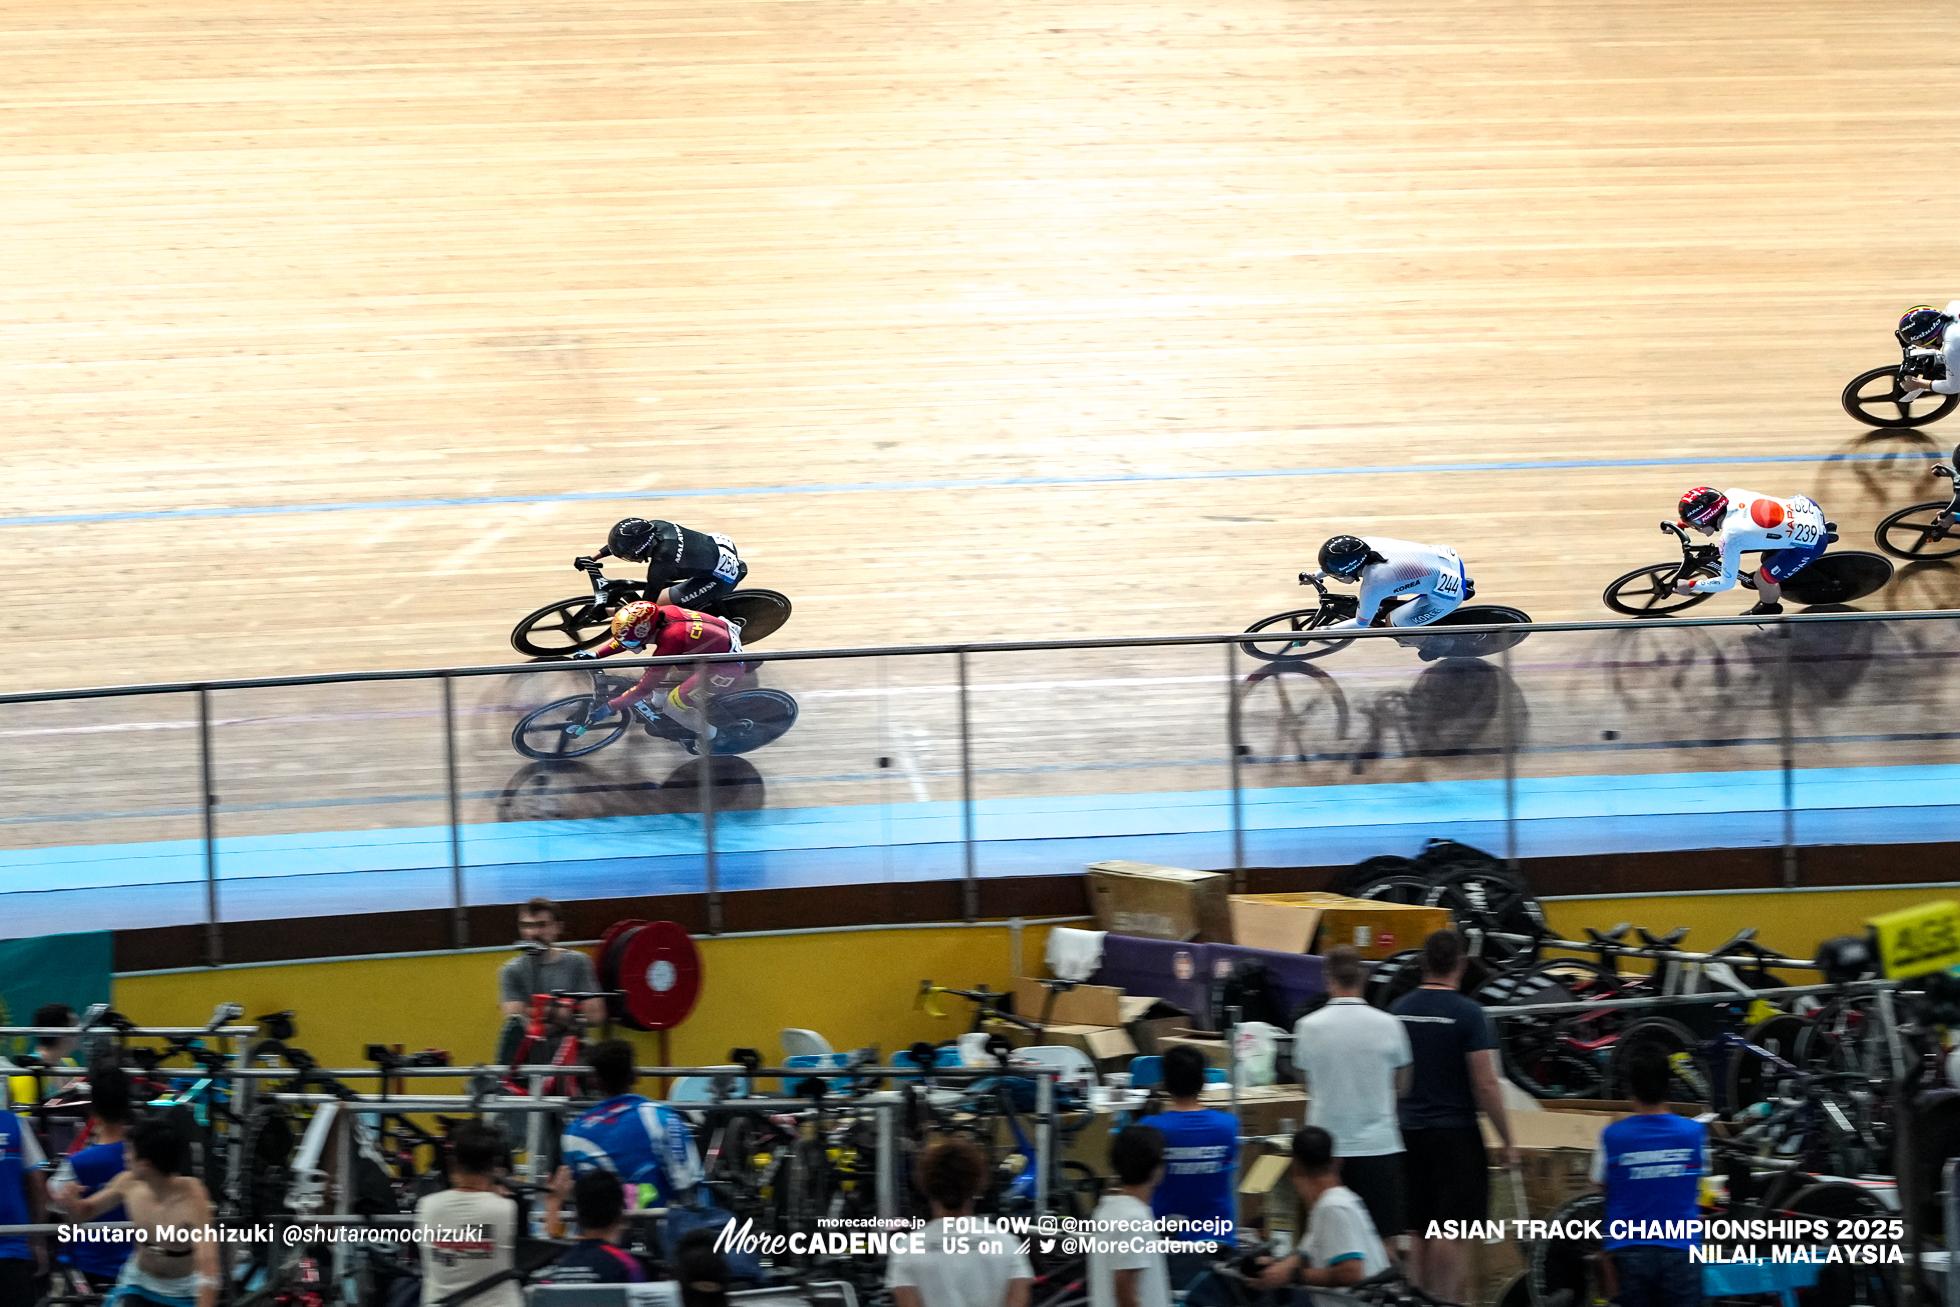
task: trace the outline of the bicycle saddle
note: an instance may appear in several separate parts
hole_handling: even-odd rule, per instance
[[[1673,949],[1687,936],[1690,928],[1682,927],[1669,932],[1666,936],[1657,938],[1644,928],[1638,928],[1637,933],[1646,947],[1657,949]]]
[[[1628,931],[1632,930],[1631,923],[1622,922],[1603,933],[1596,929],[1589,927],[1584,928],[1587,935],[1594,943],[1604,945],[1621,943]]]

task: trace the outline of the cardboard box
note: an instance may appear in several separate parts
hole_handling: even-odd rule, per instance
[[[1239,1222],[1241,1229],[1288,1232],[1297,1235],[1301,1211],[1297,1193],[1287,1179],[1291,1159],[1289,1151],[1266,1144],[1248,1144],[1242,1157],[1242,1168],[1239,1186]]]
[[[1158,1035],[1158,1053],[1167,1052],[1172,1046],[1187,1045],[1198,1048],[1205,1057],[1208,1065],[1223,1069],[1229,1067],[1231,1060],[1230,1048],[1222,1037],[1177,1026],[1171,1032]]]
[[[1138,1051],[1129,1034],[1120,1026],[1054,1024],[1044,1027],[1039,1034],[1016,1025],[1003,1023],[1006,1036],[1017,1047],[1036,1045],[1062,1045],[1080,1048],[1091,1058],[1099,1071],[1120,1070]]]
[[[1322,953],[1337,944],[1354,946],[1364,960],[1376,961],[1407,949],[1419,947],[1428,934],[1452,924],[1448,909],[1375,902],[1322,892],[1230,896],[1228,904],[1233,940],[1237,945],[1294,953]]]
[[[1089,897],[1099,930],[1168,941],[1230,941],[1232,927],[1227,903],[1231,879],[1228,874],[1187,870],[1125,861],[1108,861],[1088,866]]]
[[[1241,1136],[1285,1136],[1306,1123],[1307,1097],[1299,1085],[1279,1085],[1240,1088],[1237,1095],[1237,1110]],[[1200,1102],[1206,1107],[1228,1112],[1233,1109],[1230,1085],[1207,1086],[1200,1096]]]
[[[1039,980],[1022,977],[1014,980],[1015,1013],[1023,1018],[1060,1025],[1118,1026],[1124,1024],[1121,1006],[1123,990],[1108,986],[1079,984],[1069,991],[1054,994],[1052,1004],[1050,992]]]
[[[1146,1020],[1142,1015],[1162,1001],[1150,995],[1125,995],[1117,1001],[1124,1027],[1130,1034],[1139,1052],[1145,1055],[1160,1055],[1164,1050],[1160,1043],[1161,1038],[1189,1027],[1189,1016],[1172,1016]]]

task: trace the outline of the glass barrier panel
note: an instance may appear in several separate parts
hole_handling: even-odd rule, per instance
[[[219,920],[240,921],[446,907],[451,903],[450,842],[440,686],[435,680],[404,680],[217,690],[211,692],[211,741],[216,818]]]
[[[1237,647],[1236,678],[1247,863],[1253,866],[1339,866],[1382,854],[1414,856],[1429,838],[1448,838],[1504,855],[1503,670],[1487,639],[1466,636],[1363,637],[1343,644],[1246,643]]]
[[[978,870],[981,876],[1080,873],[1089,862],[1121,859],[1208,870],[1233,866],[1229,701],[1225,648],[1214,644],[1159,647],[976,653],[968,656],[968,693]]]
[[[1689,626],[1662,618],[1631,628],[1535,632],[1511,653],[1510,671],[1515,695],[1517,857],[1702,849],[1780,847],[1784,837],[1782,738],[1777,692],[1782,670],[1775,625]],[[1738,603],[1736,595],[1723,595],[1716,602]]]
[[[1960,817],[1960,682],[1952,673],[1960,664],[1960,624],[1951,619],[1792,623],[1789,634],[1795,767],[1792,779],[1795,842],[1800,845],[1948,843]],[[1947,567],[1936,562],[1912,565],[1922,569]]]
[[[16,937],[192,923],[204,920],[206,868],[202,818],[197,701],[193,693],[0,705],[0,937]]]
[[[601,713],[589,729],[583,727],[599,675],[602,696],[615,697],[636,683],[644,669],[610,666],[596,673],[589,668],[549,662],[533,672],[453,678],[465,899],[470,904],[517,903],[535,895],[564,899],[699,893],[708,887],[698,762],[677,743],[650,737],[638,720]]]

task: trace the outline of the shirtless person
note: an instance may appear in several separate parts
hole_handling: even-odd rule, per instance
[[[126,1262],[103,1307],[216,1307],[221,1273],[210,1200],[202,1181],[180,1173],[189,1161],[189,1144],[177,1130],[163,1121],[145,1120],[130,1127],[124,1140],[126,1169],[93,1195],[69,1203],[70,1215],[83,1222],[122,1204],[133,1224],[149,1236]]]

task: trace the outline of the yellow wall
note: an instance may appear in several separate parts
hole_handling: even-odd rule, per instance
[[[671,1036],[675,1065],[721,1064],[732,1046],[752,1046],[771,1062],[781,1055],[776,1032],[789,1025],[816,1029],[840,1050],[876,1044],[888,1055],[918,1039],[947,1040],[967,1027],[968,1004],[944,999],[949,1018],[938,1020],[914,1007],[915,988],[924,977],[955,987],[1006,987],[1011,979],[1009,931],[1005,927],[937,928],[700,941],[705,979],[702,999],[691,1019]],[[359,1066],[369,1042],[448,1048],[458,1065],[490,1060],[499,1024],[495,971],[508,955],[501,952],[323,963],[120,978],[115,985],[116,1009],[145,1024],[202,1024],[217,1001],[237,1001],[251,1016],[292,1007],[300,1016],[297,1043],[329,1066]],[[1659,933],[1688,925],[1687,947],[1712,947],[1745,923],[1756,925],[1763,944],[1806,959],[1822,938],[1859,931],[1869,916],[1936,898],[1960,897],[1960,890],[1906,889],[1688,896],[1642,896],[1545,904],[1549,924],[1565,938],[1583,938],[1583,926],[1607,927],[1625,920]],[[1023,930],[1024,966],[1039,968],[1047,928]],[[657,1063],[655,1036],[625,1031],[642,1049],[642,1065]]]
[[[914,997],[921,978],[960,988],[1006,987],[1011,979],[1009,930],[1005,927],[914,929],[700,941],[704,980],[702,996],[691,1018],[671,1035],[674,1065],[722,1064],[731,1046],[756,1047],[769,1065],[782,1056],[776,1032],[790,1025],[818,1030],[839,1050],[877,1044],[888,1055],[918,1039],[948,1040],[967,1028],[971,1006],[960,1000],[942,999],[946,1020],[915,1010]],[[330,1067],[360,1067],[367,1043],[447,1048],[458,1065],[490,1060],[499,1028],[496,970],[511,955],[500,952],[288,965],[118,978],[113,995],[117,1010],[146,1025],[201,1025],[217,1002],[237,1001],[250,1017],[290,1008],[298,1013],[296,1044]],[[1048,929],[1036,926],[1022,931],[1025,964],[1039,967]],[[657,1064],[655,1035],[621,1031],[642,1048],[642,1065]]]
[[[1819,942],[1834,936],[1862,933],[1867,918],[1932,900],[1960,898],[1960,889],[1911,888],[1888,890],[1832,890],[1686,896],[1653,895],[1543,904],[1550,927],[1565,939],[1583,939],[1583,926],[1604,930],[1626,921],[1658,935],[1683,926],[1691,928],[1682,945],[1688,949],[1716,947],[1743,926],[1756,925],[1758,941],[1790,956],[1808,959]]]

